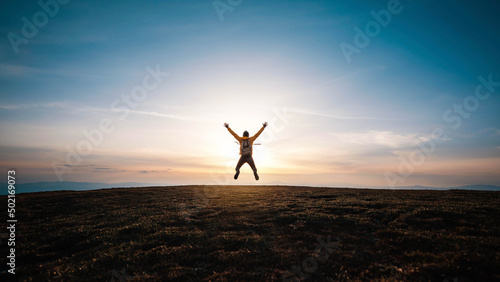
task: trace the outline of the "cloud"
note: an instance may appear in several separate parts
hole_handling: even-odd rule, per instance
[[[169,169],[167,170],[160,171],[150,170],[143,170],[137,172],[144,174],[151,173],[164,173],[169,171],[173,169]]]
[[[394,133],[390,131],[370,131],[365,133],[345,133],[336,135],[339,140],[347,143],[351,143],[363,145],[379,145],[386,146],[392,148],[401,148],[412,147],[422,142],[430,140],[431,138],[426,136],[422,136],[417,134],[400,134]]]
[[[4,64],[0,64],[0,75],[3,77],[21,77],[37,75],[49,75],[71,77],[99,78],[104,77],[112,77],[112,75],[104,75],[92,73],[85,73],[80,69],[67,69],[57,68],[59,69],[41,68],[33,67],[25,65]]]
[[[71,107],[68,103],[64,102],[47,102],[49,103],[44,103],[24,104],[18,104],[4,105],[0,105],[0,109],[9,110],[23,110],[44,109],[49,109],[54,108],[67,109]]]
[[[0,105],[0,110],[20,111],[31,110],[51,110],[51,111],[59,109],[59,110],[75,112],[86,112],[97,113],[120,119],[121,121],[133,122],[126,119],[115,116],[117,114],[112,111],[111,107],[109,108],[88,107],[72,104],[65,102],[50,102],[46,103],[35,103],[31,104],[25,103],[16,104]],[[132,113],[150,116],[172,119],[187,121],[197,120],[195,117],[191,117],[178,115],[167,114],[150,111],[129,110]],[[106,113],[113,113],[113,116],[108,115]]]
[[[191,120],[195,120],[197,118],[184,116],[176,115],[166,114],[149,111],[144,111],[132,110],[129,112],[139,114],[152,116],[165,118],[181,120],[187,121]]]
[[[475,137],[480,134],[491,133],[491,135],[498,136],[500,136],[500,129],[494,128],[487,128],[480,130],[474,133],[467,137]]]
[[[36,68],[21,65],[1,64],[0,65],[0,75],[4,76],[23,76],[29,74],[35,74],[39,72],[40,71]]]
[[[59,153],[59,151],[55,149],[48,147],[17,146],[7,145],[0,145],[0,154],[3,158],[0,158],[0,163],[8,164],[18,162],[42,163],[46,163],[48,158],[50,158],[54,155]]]
[[[112,173],[117,173],[126,172],[126,170],[121,170],[116,168],[102,167],[95,167],[93,170],[93,172],[97,172]]]
[[[389,118],[372,117],[360,116],[351,116],[337,115],[333,115],[326,113],[317,112],[301,109],[290,109],[289,111],[293,113],[308,115],[323,117],[332,119],[351,120],[393,120]]]
[[[92,167],[96,165],[71,165],[65,164],[65,165],[57,163],[56,165],[58,166],[71,167],[69,168],[82,167]]]

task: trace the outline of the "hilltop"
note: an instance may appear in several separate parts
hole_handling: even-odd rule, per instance
[[[272,186],[183,186],[176,187],[121,188],[86,191],[59,191],[17,194],[18,223],[17,238],[17,280],[70,280],[74,281],[95,280],[135,281],[190,280],[280,280],[307,279],[311,281],[330,279],[394,280],[473,281],[500,280],[500,193],[484,191],[438,191],[354,189]],[[4,255],[2,255],[0,278],[8,277]],[[2,254],[8,253],[4,239],[0,247]],[[5,195],[0,201],[6,203]]]

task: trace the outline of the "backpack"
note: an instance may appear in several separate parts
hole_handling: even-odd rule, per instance
[[[242,142],[240,149],[241,156],[242,155],[251,155],[252,153],[252,147],[250,143],[250,139],[243,139]]]

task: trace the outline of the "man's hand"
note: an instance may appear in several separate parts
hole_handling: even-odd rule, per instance
[[[229,124],[228,123],[224,123],[224,127],[229,128]]]
[[[263,127],[267,127],[268,123],[266,122],[264,122],[263,125]]]

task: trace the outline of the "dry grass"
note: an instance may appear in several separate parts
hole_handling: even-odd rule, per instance
[[[19,220],[17,234],[17,279],[31,281],[55,280],[74,281],[101,281],[124,278],[135,281],[186,280],[280,280],[284,277],[299,279],[301,274],[292,274],[294,265],[299,267],[308,280],[398,280],[469,281],[500,280],[500,193],[471,191],[404,191],[265,186],[185,186],[181,187],[162,187],[50,192],[23,194],[17,196],[17,215]],[[326,241],[329,235],[331,240],[332,252],[311,271],[309,258],[315,258],[314,251],[319,246],[318,238]],[[0,248],[2,253],[7,254],[7,247],[4,240]],[[2,270],[6,269],[6,255],[2,255]],[[9,276],[3,271],[1,279]],[[4,195],[1,201],[7,203]]]

